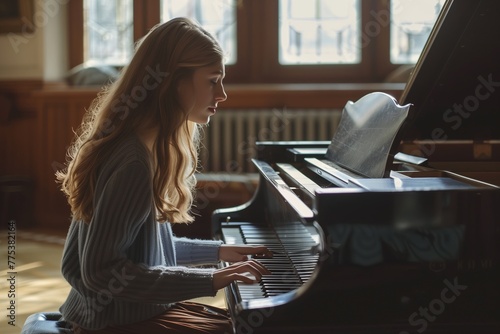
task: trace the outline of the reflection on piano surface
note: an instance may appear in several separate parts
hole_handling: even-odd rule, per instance
[[[500,180],[500,170],[498,125],[500,121],[500,88],[491,87],[490,93],[472,113],[463,119],[463,128],[450,130],[445,119],[454,101],[467,101],[468,93],[477,86],[477,77],[492,78],[494,83],[500,82],[500,65],[493,50],[477,51],[500,38],[500,2],[491,0],[474,1],[456,0],[447,2],[401,99],[406,105],[398,105],[394,99],[382,93],[369,94],[355,103],[347,102],[338,131],[331,142],[257,142],[258,155],[254,161],[260,176],[259,188],[250,202],[237,207],[215,210],[212,219],[214,236],[230,244],[264,244],[274,252],[272,259],[258,259],[272,271],[257,284],[232,283],[226,290],[228,305],[237,333],[500,333],[500,187],[466,175],[479,175],[485,169],[490,180]],[[476,151],[478,144],[488,147],[486,156],[470,154],[477,160],[463,161],[462,157],[438,157],[442,139],[452,139],[443,146],[451,148],[459,140],[460,151]],[[432,152],[413,157],[416,140],[423,140],[434,144]],[[434,162],[444,167],[448,158],[451,167],[466,165],[465,173],[448,168],[434,168]]]

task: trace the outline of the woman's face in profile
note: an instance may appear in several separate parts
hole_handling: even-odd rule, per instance
[[[196,123],[205,124],[209,122],[211,116],[215,114],[219,103],[227,99],[223,84],[223,80],[225,75],[225,68],[222,62],[218,64],[200,68],[194,71],[192,76],[181,81],[178,88],[179,99],[183,109],[187,111],[189,120]]]

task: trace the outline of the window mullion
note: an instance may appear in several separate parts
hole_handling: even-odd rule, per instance
[[[255,71],[254,46],[256,45],[254,39],[259,34],[254,31],[256,21],[251,18],[255,17],[256,8],[260,8],[256,4],[257,0],[237,0],[236,18],[237,22],[236,27],[236,38],[237,58],[235,64],[226,66],[226,83],[249,82],[255,81],[253,79]]]
[[[68,3],[68,47],[69,64],[70,68],[72,68],[82,63],[83,63],[84,53],[84,29],[83,6],[83,0],[73,0]]]
[[[138,40],[147,34],[152,27],[160,22],[160,0],[147,0],[149,1],[133,0],[134,12],[134,41]]]
[[[252,30],[253,34],[251,40],[253,44],[252,51],[252,81],[257,82],[267,82],[275,76],[275,72],[279,65],[279,21],[278,23],[279,9],[278,0],[253,0],[254,5],[252,17],[259,17],[259,20],[252,20]]]
[[[390,0],[375,0],[372,9],[369,14],[368,22],[375,28],[372,29],[378,29],[378,33],[373,37],[372,54],[372,72],[371,77],[378,81],[382,82],[390,72],[397,68],[397,65],[392,64],[390,60]]]

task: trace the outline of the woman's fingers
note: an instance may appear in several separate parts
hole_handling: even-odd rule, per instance
[[[254,276],[257,280],[260,280],[261,276],[271,274],[271,272],[261,263],[257,261],[253,260],[248,261],[235,263],[228,267],[227,269],[231,270],[232,273],[236,273],[240,274],[245,273],[249,273]]]
[[[265,246],[257,245],[253,246],[246,246],[242,247],[245,251],[246,254],[251,255],[265,255],[272,256],[272,252]]]
[[[219,259],[232,263],[240,261],[245,261],[249,258],[265,258],[272,257],[272,253],[267,247],[260,245],[244,245],[222,245],[219,252]]]
[[[249,274],[241,273],[235,273],[230,275],[231,279],[231,281],[241,281],[248,284],[256,283],[259,281],[256,277]]]
[[[218,290],[236,280],[251,284],[260,281],[262,275],[268,275],[272,273],[262,264],[257,261],[253,260],[248,260],[250,261],[240,262],[233,264],[228,267],[216,270],[214,273],[214,288]]]
[[[253,273],[257,273],[257,275],[254,274],[254,276],[259,276],[259,280],[262,275],[268,275],[272,273],[263,265],[263,264],[258,261],[254,260],[248,260],[250,261],[243,262],[242,265],[246,265],[249,266],[250,272]]]
[[[251,254],[257,257],[272,257],[273,254],[267,247],[263,246],[253,246],[250,253],[248,254]]]

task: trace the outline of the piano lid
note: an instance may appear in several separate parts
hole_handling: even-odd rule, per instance
[[[399,102],[404,105],[410,103],[414,105],[403,131],[403,140],[477,140],[500,139],[500,0],[450,0],[444,6],[402,95]]]

